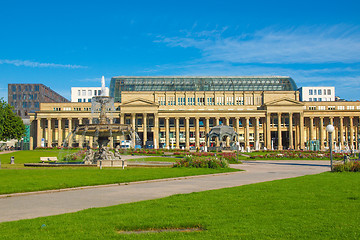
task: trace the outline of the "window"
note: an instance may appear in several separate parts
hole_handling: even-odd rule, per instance
[[[91,98],[90,99],[89,97],[88,102],[91,102]]]
[[[13,94],[13,100],[16,100],[17,96],[16,94]]]
[[[313,90],[311,89],[309,89],[309,95],[313,95]]]
[[[178,105],[185,105],[185,97],[179,97],[178,100]]]
[[[345,110],[345,107],[343,106],[338,106],[338,110]]]
[[[197,97],[198,102],[197,105],[205,105],[205,98],[200,98],[202,97],[198,98]]]
[[[83,102],[86,102],[86,99],[84,97]]]
[[[39,108],[39,102],[34,102],[34,106],[35,108]]]
[[[318,95],[322,95],[322,90],[320,88],[318,91]]]
[[[94,90],[94,96],[97,96],[97,90]]]
[[[322,101],[322,98],[318,98],[318,101]]]
[[[18,91],[21,91],[21,86],[19,84],[18,88]]]
[[[217,97],[217,105],[224,105],[224,97]]]
[[[165,105],[165,97],[158,97],[158,104],[161,105]]]
[[[226,100],[226,105],[233,105],[233,97],[227,97]]]
[[[236,105],[244,105],[244,98],[242,97],[236,97]]]
[[[78,99],[78,102],[82,102],[82,99]]]
[[[214,98],[212,97],[208,97],[207,100],[207,105],[214,105]]]
[[[82,91],[78,90],[78,96],[81,96],[81,92]]]
[[[327,95],[331,95],[331,89],[328,89],[327,91]]]
[[[92,90],[88,90],[88,96],[91,96],[92,94]]]
[[[326,95],[326,89],[324,89],[323,92],[324,95]]]
[[[312,100],[316,102],[317,100],[317,98],[312,98],[314,99]]]
[[[25,88],[25,91],[28,91],[28,86],[26,84]]]
[[[38,91],[39,91],[39,85],[35,85],[35,89],[33,90]]]
[[[175,97],[168,97],[168,105],[175,105]]]
[[[195,105],[195,97],[188,97],[188,105]]]
[[[16,86],[14,84],[12,87],[12,91],[15,92],[16,92]]]
[[[86,96],[86,90],[82,90],[82,96]]]
[[[309,101],[312,101],[312,98],[309,98]]]
[[[315,96],[316,94],[317,96],[317,92],[315,88],[313,92]]]
[[[98,90],[98,96],[102,95],[101,94],[101,90]]]

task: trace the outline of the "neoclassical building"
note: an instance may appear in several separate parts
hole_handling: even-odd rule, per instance
[[[325,128],[329,123],[335,126],[332,142],[340,149],[350,148],[359,149],[360,102],[300,102],[296,83],[289,77],[274,76],[267,77],[112,77],[109,94],[115,98],[115,110],[108,114],[112,123],[129,124],[138,134],[140,141],[139,145],[157,148],[169,147],[180,149],[200,148],[204,146],[219,146],[223,141],[229,148],[232,142],[238,142],[243,148],[260,149],[297,149],[326,150],[329,141]],[[91,103],[67,103],[40,103],[40,110],[30,115],[31,125],[30,149],[42,146],[61,146],[64,140],[77,125],[91,123],[95,116],[91,112]],[[237,135],[234,139],[206,139],[206,134],[210,132],[211,128],[222,124],[233,127]],[[78,137],[68,140],[72,146],[77,147],[94,146],[94,139],[90,137]],[[121,143],[124,138],[118,138],[111,139],[110,145],[113,147]]]

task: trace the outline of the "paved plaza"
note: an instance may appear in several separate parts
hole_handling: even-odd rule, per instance
[[[294,161],[245,161],[244,164],[232,164],[231,167],[246,170],[239,172],[198,176],[148,181],[117,185],[112,185],[100,187],[91,187],[86,189],[82,189],[66,191],[53,191],[41,193],[0,198],[0,222],[19,220],[79,211],[85,209],[97,207],[103,207],[139,201],[166,197],[176,194],[181,194],[204,191],[238,186],[255,183],[308,175],[329,171],[330,170],[329,161]]]

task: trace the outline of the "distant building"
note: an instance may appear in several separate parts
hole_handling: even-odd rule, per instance
[[[300,89],[299,87],[300,97],[300,101],[307,101],[314,102],[319,101],[317,102],[328,101],[335,101],[335,87],[301,87]]]
[[[58,103],[69,102],[68,100],[48,87],[42,84],[8,84],[8,103],[14,107],[14,112],[19,116],[24,119],[29,119],[28,113],[33,113],[40,110],[40,103]]]
[[[101,87],[72,87],[71,90],[71,102],[91,102],[92,97],[101,95],[102,94],[101,89]],[[106,90],[105,95],[108,96],[109,94],[109,88],[106,88]]]

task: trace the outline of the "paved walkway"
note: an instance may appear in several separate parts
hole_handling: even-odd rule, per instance
[[[248,161],[240,165],[231,165],[232,167],[246,170],[247,171],[209,176],[176,178],[172,180],[152,181],[134,184],[110,186],[69,191],[37,194],[4,198],[0,198],[0,222],[10,221],[74,212],[89,208],[110,206],[119,204],[159,198],[165,197],[176,194],[180,194],[210,190],[244,185],[254,183],[294,177],[324,172],[329,170],[329,161]]]

